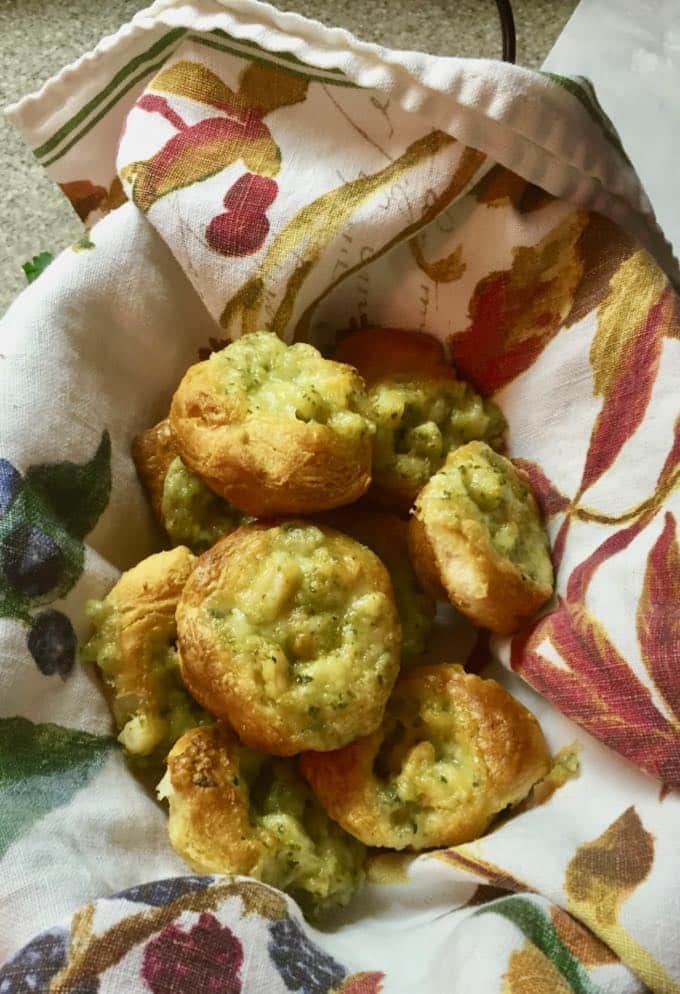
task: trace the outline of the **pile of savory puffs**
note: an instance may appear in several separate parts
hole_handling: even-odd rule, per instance
[[[174,395],[167,419],[134,439],[133,457],[153,510],[172,545],[126,572],[104,600],[87,605],[94,630],[82,655],[98,665],[122,745],[135,769],[159,782],[158,795],[169,803],[169,836],[176,851],[198,872],[247,874],[288,891],[311,916],[347,902],[363,880],[367,847],[419,850],[465,843],[483,833],[499,813],[523,800],[550,767],[548,750],[536,718],[497,683],[466,672],[457,662],[425,663],[439,600],[479,627],[510,635],[553,595],[549,540],[525,475],[501,453],[506,422],[499,408],[457,377],[437,339],[415,332],[367,327],[343,339],[332,361],[308,344],[287,345],[270,332],[250,333],[188,369]]]

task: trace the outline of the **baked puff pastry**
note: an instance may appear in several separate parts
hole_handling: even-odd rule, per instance
[[[473,442],[456,450],[419,494],[410,524],[409,541],[412,562],[423,586],[435,596],[447,597],[456,608],[477,624],[500,634],[511,634],[549,599],[553,592],[553,573],[549,542],[539,510],[527,479],[510,461],[481,442]]]
[[[374,730],[380,722],[399,667],[401,632],[390,579],[386,569],[373,552],[341,533],[302,520],[273,524],[252,524],[241,527],[202,555],[183,592],[176,615],[183,682],[208,711],[229,722],[246,745],[277,755],[292,755],[306,749],[332,750]]]
[[[371,416],[376,426],[370,498],[381,505],[404,512],[409,510],[418,492],[456,447],[474,439],[485,440],[496,448],[501,447],[506,422],[499,408],[492,402],[483,398],[467,383],[458,379],[454,368],[446,359],[442,344],[435,338],[426,334],[398,329],[366,328],[347,337],[337,349],[335,358],[354,366],[366,382],[371,408]]]
[[[408,547],[408,522],[394,514],[366,506],[353,505],[347,508],[341,508],[327,513],[322,520],[332,527],[349,535],[375,552],[389,571],[402,630],[402,666],[412,665],[426,649],[436,610],[435,599],[424,591],[417,578],[410,561]]]
[[[368,404],[362,379],[352,367],[324,359],[313,346],[299,343],[289,347],[272,333],[259,332],[245,335],[205,361],[190,367],[177,389],[171,405],[170,420],[183,462],[213,489],[244,512],[259,517],[284,514],[303,514],[351,503],[362,495],[370,483],[372,422],[368,416]]]
[[[336,752],[304,754],[300,759],[300,769],[330,817],[368,846],[416,850],[461,844],[480,836],[499,812],[525,798],[533,784],[548,772],[549,754],[537,719],[497,683],[465,672],[459,665],[446,665],[416,667],[399,677],[380,729]]]
[[[201,477],[190,471],[178,454],[177,443],[169,421],[166,419],[136,437],[133,443],[132,452],[138,475],[149,497],[154,515],[167,534],[173,545],[185,545],[196,553],[204,552],[215,540],[249,519],[208,487]]]
[[[163,760],[170,747],[185,730],[209,719],[187,692],[180,679],[177,654],[175,613],[182,590],[194,566],[195,558],[187,548],[180,547],[148,557],[125,573],[102,601],[89,601],[86,611],[93,625],[93,633],[82,651],[82,659],[96,663],[102,675],[108,700],[120,733],[118,737],[129,756],[145,764]]]
[[[199,873],[229,873],[249,875],[288,892],[311,914],[317,914],[334,905],[345,905],[362,882],[365,848],[330,820],[290,760],[275,759],[244,747],[225,725],[190,729],[174,746],[167,761],[167,772],[158,788],[159,797],[169,800],[169,836],[174,849]]]

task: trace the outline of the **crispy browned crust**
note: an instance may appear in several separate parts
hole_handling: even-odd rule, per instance
[[[336,360],[354,365],[368,386],[390,379],[395,376],[403,376],[413,380],[439,381],[456,379],[456,369],[447,361],[444,349],[440,341],[432,336],[421,332],[401,329],[368,327],[349,336],[341,342],[334,356]]]
[[[143,432],[134,439],[132,446],[132,454],[139,478],[149,498],[153,512],[160,524],[163,525],[162,508],[161,510],[164,483],[170,464],[178,453],[176,442],[168,419],[164,419],[153,427]]]
[[[310,748],[323,748],[306,715],[284,715],[274,702],[266,701],[256,681],[247,677],[229,646],[219,641],[213,629],[202,616],[202,603],[213,592],[267,553],[266,531],[278,522],[260,522],[243,526],[219,541],[200,557],[182,596],[177,612],[178,638],[182,678],[190,693],[212,714],[230,723],[244,743],[252,748],[278,756],[289,756]],[[336,714],[332,728],[345,742],[374,729],[379,725],[393,680],[389,686],[375,689],[371,696]],[[383,592],[393,605],[396,631],[395,672],[396,677],[400,638],[398,618],[391,583],[386,569],[374,554],[356,545],[359,552],[363,582],[373,590]],[[339,534],[323,525],[318,525],[328,536]]]
[[[173,643],[176,636],[175,612],[183,589],[194,566],[195,557],[185,546],[179,546],[171,550],[151,555],[123,574],[104,600],[120,613],[118,645],[120,660],[115,679],[115,694],[117,698],[137,697],[146,708],[158,705],[156,684],[153,678],[153,668],[149,663],[149,658],[160,645]]]
[[[441,598],[443,592],[452,605],[476,624],[502,635],[512,634],[552,596],[552,588],[524,578],[516,566],[508,559],[497,554],[490,544],[484,527],[476,521],[466,521],[462,529],[453,522],[445,529],[430,526],[427,521],[412,517],[409,528],[409,546],[412,564],[422,585],[431,592],[439,587],[439,593],[433,595]]]
[[[406,379],[413,382],[437,383],[456,380],[456,370],[447,360],[443,346],[439,340],[427,334],[410,330],[368,327],[347,337],[338,347],[335,358],[352,365],[357,369],[369,388],[376,384],[396,378]],[[387,482],[373,479],[368,494],[369,499],[378,506],[404,514],[408,513],[418,493],[418,486],[407,480],[394,478]]]
[[[425,528],[417,518],[411,517],[408,528],[408,551],[415,572],[423,588],[435,599],[446,601],[448,596],[440,575]]]
[[[540,727],[535,717],[496,682],[467,673],[457,665],[418,666],[399,677],[387,710],[386,719],[380,730],[335,752],[303,754],[300,758],[301,771],[330,816],[349,832],[368,845],[392,848],[425,848],[454,845],[472,840],[484,832],[496,814],[521,800],[549,768],[549,753]],[[393,824],[380,797],[380,784],[374,766],[391,715],[397,711],[404,722],[404,715],[424,693],[444,703],[448,702],[458,730],[456,740],[472,752],[482,774],[479,789],[471,792],[465,801],[447,808],[430,808],[425,822],[418,830],[416,844],[409,843]],[[412,740],[419,744],[432,736],[432,727],[421,721]],[[439,722],[437,732],[441,737],[442,727]]]
[[[408,555],[408,524],[406,520],[394,514],[376,508],[363,503],[335,509],[315,516],[315,520],[352,537],[357,541],[371,549],[389,566],[391,562],[397,562]]]
[[[371,477],[371,442],[368,436],[349,441],[325,425],[297,421],[288,417],[248,416],[239,406],[217,391],[211,381],[207,361],[190,367],[177,389],[171,405],[170,420],[183,461],[215,491],[245,513],[259,517],[287,514],[305,514],[350,503],[359,498],[368,488]]]
[[[217,724],[192,729],[184,734],[173,747],[167,761],[169,786],[168,795],[170,812],[168,830],[172,847],[198,872],[252,873],[262,857],[264,848],[261,834],[255,833],[249,819],[246,796],[239,784],[239,767],[235,754],[236,737],[226,726]]]

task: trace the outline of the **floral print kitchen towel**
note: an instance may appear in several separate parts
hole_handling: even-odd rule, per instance
[[[390,52],[250,1],[179,3],[160,1],[10,114],[88,226],[88,233],[54,261],[38,256],[26,271],[34,280],[0,325],[0,949],[0,991],[167,991],[179,989],[349,992],[680,991],[676,916],[680,860],[675,842],[680,781],[678,475],[680,452],[676,379],[680,330],[674,266],[633,170],[587,84],[500,65]],[[510,451],[531,475],[548,517],[558,571],[558,597],[545,615],[509,640],[479,641],[467,664],[494,674],[539,715],[556,758],[552,777],[534,802],[475,843],[408,861],[373,860],[369,886],[328,930],[315,932],[287,899],[250,881],[193,877],[168,846],[163,813],[123,765],[99,688],[76,658],[87,598],[105,593],[121,570],[158,546],[128,453],[133,435],[162,416],[185,365],[231,338],[261,326],[329,348],[343,331],[367,322],[419,328],[443,338],[462,373],[501,404],[510,422]]]

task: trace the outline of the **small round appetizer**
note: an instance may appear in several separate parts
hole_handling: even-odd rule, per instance
[[[141,434],[134,441],[132,451],[138,474],[148,494],[155,516],[166,532],[173,545],[185,545],[198,554],[211,546],[219,537],[232,531],[247,519],[224,499],[212,491],[199,476],[189,470],[178,455],[175,437],[168,421],[164,420]]]
[[[324,359],[314,347],[301,343],[289,346],[272,333],[258,332],[244,336],[188,370],[173,397],[170,418],[183,462],[214,490],[244,512],[256,516],[309,513],[353,502],[364,493],[370,483],[372,422],[368,416],[369,407],[362,379],[352,367]]]
[[[364,506],[354,506],[346,508],[340,508],[325,515],[323,521],[340,531],[347,534],[374,551],[387,568],[391,579],[402,631],[402,666],[408,666],[418,661],[418,657],[425,651],[434,620],[436,606],[434,598],[424,592],[416,576],[410,561],[408,547],[408,522],[394,514]]]
[[[336,350],[336,359],[354,366],[366,382],[371,408],[371,414],[376,427],[370,497],[384,506],[407,512],[419,491],[455,448],[474,439],[484,440],[496,448],[501,447],[506,423],[499,407],[478,395],[469,384],[458,379],[454,368],[446,359],[443,347],[438,340],[426,334],[396,329],[368,328],[347,337]]]
[[[132,455],[139,478],[149,499],[153,513],[160,524],[164,525],[161,507],[163,494],[164,482],[170,465],[178,455],[175,437],[168,420],[164,419],[152,427],[144,431],[134,438],[132,446]]]
[[[164,481],[161,505],[161,511],[163,524],[172,543],[185,545],[198,554],[206,550],[218,539],[251,519],[235,508],[226,500],[215,493],[194,473],[187,468],[180,457],[176,457],[169,465]]]
[[[447,597],[458,610],[477,624],[500,634],[511,634],[553,595],[553,574],[549,542],[538,507],[526,477],[507,459],[482,442],[473,442],[457,449],[419,494],[410,525],[409,538],[412,562],[423,585],[434,596]]]
[[[189,728],[209,719],[188,694],[181,681],[175,644],[176,634],[175,611],[183,588],[196,560],[187,548],[178,548],[152,555],[124,574],[103,601],[89,601],[86,611],[95,629],[82,652],[83,661],[95,662],[100,669],[116,725],[120,729],[119,740],[129,755],[138,760],[146,758],[149,765],[164,759],[171,745]]]
[[[330,820],[290,760],[275,759],[242,746],[226,725],[190,729],[176,744],[168,757],[167,772],[158,788],[158,795],[169,802],[169,833],[172,846],[198,873],[231,873],[248,875],[288,892],[308,914],[318,914],[335,905],[346,905],[363,880],[364,847]]]
[[[302,520],[275,524],[245,524],[202,555],[184,590],[176,613],[182,677],[191,693],[209,712],[229,722],[246,745],[277,755],[292,755],[306,749],[333,750],[377,728],[399,669],[401,631],[389,574],[373,552],[341,533]]]
[[[480,836],[499,812],[525,798],[532,786],[549,771],[549,754],[539,724],[533,715],[497,683],[465,672],[459,665],[444,665],[415,667],[399,677],[380,730],[336,752],[304,754],[300,759],[300,769],[330,817],[366,845],[399,849],[421,849],[461,844]]]

